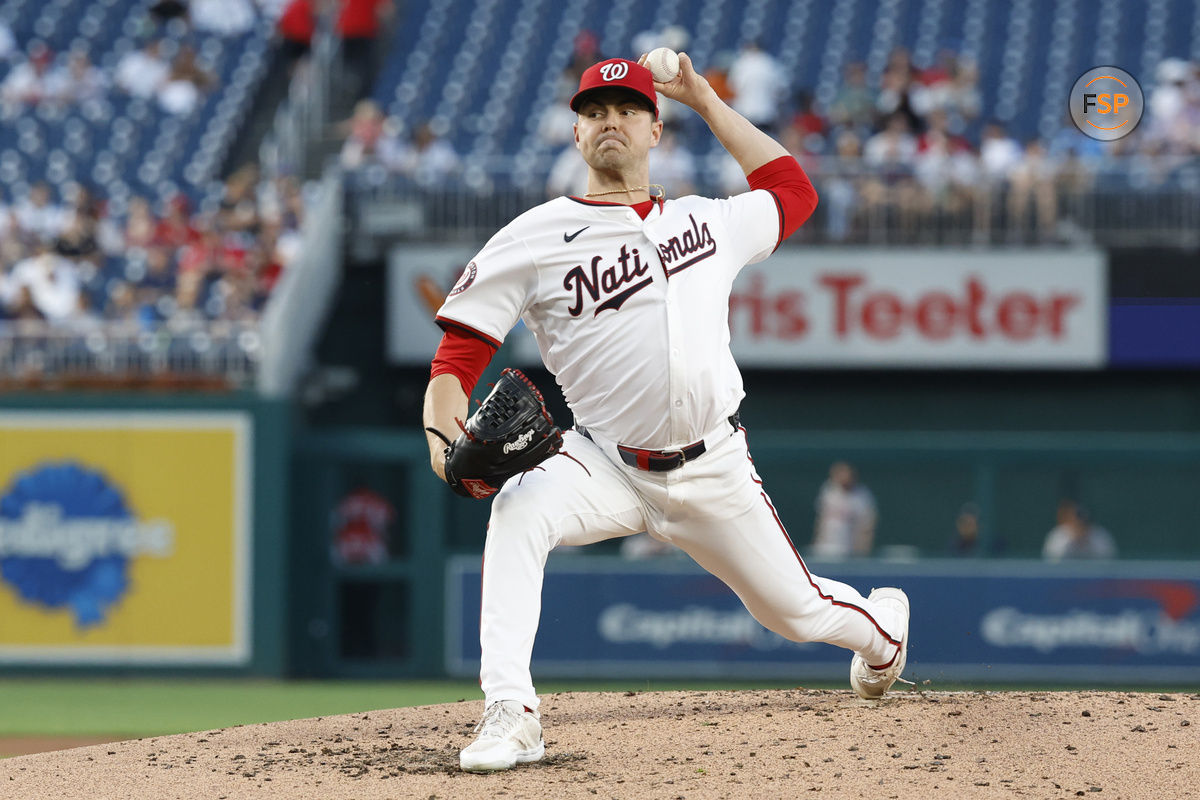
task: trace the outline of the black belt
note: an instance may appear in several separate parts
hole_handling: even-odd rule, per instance
[[[622,461],[628,465],[644,471],[661,472],[672,471],[687,462],[694,460],[706,452],[706,446],[703,439],[681,448],[670,450],[647,450],[618,444],[617,449]],[[735,432],[740,426],[740,413],[736,412],[727,419]],[[591,440],[592,438],[589,432],[581,426],[575,426],[580,433]]]

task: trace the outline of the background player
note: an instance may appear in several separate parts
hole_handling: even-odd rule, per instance
[[[744,394],[740,374],[729,350],[728,301],[733,279],[744,265],[763,260],[812,213],[817,195],[802,169],[783,147],[721,101],[682,53],[679,74],[669,83],[655,83],[642,64],[614,58],[586,69],[570,105],[578,113],[574,141],[589,169],[586,197],[559,197],[524,213],[496,234],[468,265],[437,316],[446,333],[435,357],[425,401],[424,425],[450,432],[468,415],[468,396],[493,353],[517,319],[524,319],[575,415],[576,429],[564,434],[564,452],[506,484],[493,501],[484,554],[481,621],[481,684],[486,702],[478,739],[460,754],[462,769],[489,772],[540,759],[544,751],[536,692],[528,669],[539,618],[544,563],[556,545],[581,545],[644,531],[675,544],[731,587],[759,622],[792,641],[824,641],[853,650],[851,684],[862,697],[880,697],[902,673],[907,651],[908,601],[899,589],[878,589],[865,599],[854,588],[810,574],[778,518],[751,461],[736,411]],[[651,194],[647,156],[661,136],[657,91],[696,110],[746,174],[751,191],[724,200]],[[432,468],[444,478],[443,441],[429,433]]]

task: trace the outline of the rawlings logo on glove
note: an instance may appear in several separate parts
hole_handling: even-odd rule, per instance
[[[519,369],[504,369],[492,390],[462,428],[460,435],[452,443],[437,429],[426,428],[445,441],[445,474],[447,482],[455,492],[466,497],[484,498],[496,493],[508,478],[537,466],[542,461],[560,451],[562,444],[562,433],[545,407],[543,397],[536,387]]]

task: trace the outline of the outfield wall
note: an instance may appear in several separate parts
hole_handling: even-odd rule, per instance
[[[282,674],[285,667],[284,617],[290,406],[249,395],[189,396],[48,394],[0,399],[0,661],[9,671],[59,669],[160,669],[272,675]]]
[[[1197,684],[1200,671],[1200,562],[1166,562],[1045,564],[1025,561],[972,562],[932,560],[918,563],[858,562],[810,562],[811,572],[851,584],[866,594],[873,586],[894,585],[904,588],[912,605],[907,678],[919,683],[1017,681],[1044,684]],[[849,654],[825,644],[795,644],[761,627],[722,583],[681,557],[631,563],[617,558],[552,555],[547,566],[540,630],[534,650],[533,669],[536,678],[673,678],[843,680],[848,674]],[[447,574],[446,668],[451,674],[467,677],[478,673],[479,560],[463,557],[450,562]]]

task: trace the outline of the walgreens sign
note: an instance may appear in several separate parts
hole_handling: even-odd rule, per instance
[[[1103,254],[1092,252],[1007,251],[1003,252],[847,250],[780,251],[764,263],[746,267],[736,280],[730,302],[732,349],[740,365],[765,367],[814,366],[1013,368],[1092,368],[1104,366],[1107,353],[1107,275]]]

